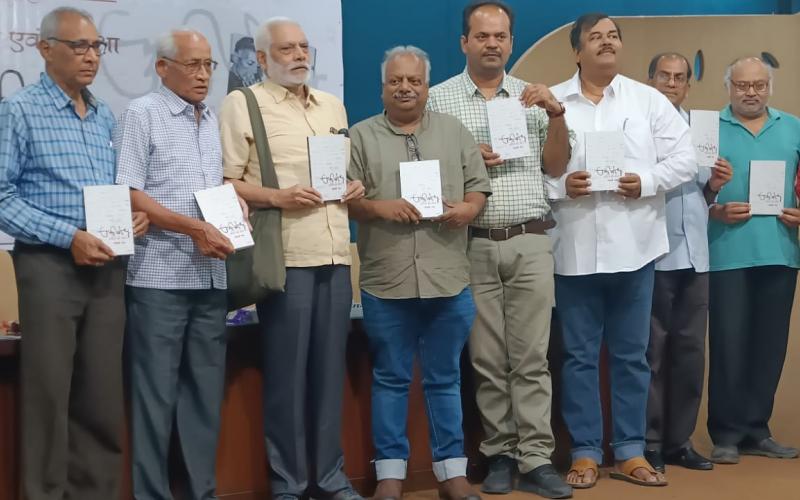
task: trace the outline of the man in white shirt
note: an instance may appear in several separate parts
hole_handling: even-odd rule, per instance
[[[617,466],[611,477],[649,486],[663,486],[667,482],[643,457],[645,445],[645,418],[650,372],[646,357],[649,335],[655,259],[669,251],[665,219],[664,192],[692,179],[697,172],[688,126],[668,100],[656,90],[618,74],[622,44],[619,26],[604,14],[587,14],[575,21],[570,37],[578,68],[573,78],[552,88],[553,94],[564,103],[568,128],[576,132],[576,141],[565,176],[547,181],[557,226],[552,232],[556,275],[556,306],[562,323],[564,352],[562,412],[572,438],[572,465],[566,481],[579,489],[593,486],[597,478],[597,464],[602,462],[602,418],[598,382],[598,367],[602,341],[608,347],[612,386],[613,435],[611,441]],[[620,171],[615,191],[593,191],[585,153],[587,135],[599,131],[619,131],[624,138],[624,165],[611,165]]]
[[[666,193],[666,213],[669,253],[656,261],[650,339],[647,356],[651,369],[651,380],[647,407],[646,458],[657,471],[664,472],[666,463],[697,470],[712,470],[713,464],[694,450],[690,438],[694,431],[703,391],[709,284],[709,259],[707,234],[708,206],[706,197],[711,199],[732,176],[732,168],[726,159],[718,158],[714,169],[700,166],[697,177]],[[648,71],[648,83],[667,97],[686,122],[690,115],[680,107],[688,95],[692,70],[688,60],[679,53],[661,53],[652,58]]]

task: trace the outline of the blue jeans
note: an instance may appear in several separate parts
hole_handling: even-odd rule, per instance
[[[439,481],[466,474],[466,461],[463,446],[462,413],[460,387],[460,357],[468,337],[476,313],[470,289],[466,288],[454,297],[418,299],[382,299],[362,291],[364,323],[373,359],[372,412],[372,429],[378,479],[394,478],[405,479],[405,462],[409,456],[409,444],[406,434],[409,388],[412,378],[414,355],[418,355],[422,373],[423,386],[435,475]]]
[[[598,369],[601,344],[605,341],[609,356],[611,392],[612,432],[612,446],[616,461],[622,461],[643,455],[645,446],[646,410],[650,378],[650,370],[646,357],[650,331],[650,319],[654,279],[654,264],[650,263],[637,271],[579,276],[556,276],[556,306],[562,326],[564,354],[562,404],[562,413],[572,438],[572,459],[588,457],[602,464],[603,421],[599,391],[599,374]]]

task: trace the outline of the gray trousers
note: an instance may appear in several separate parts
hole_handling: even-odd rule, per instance
[[[351,486],[343,470],[343,455],[341,447],[341,427],[346,345],[350,322],[349,315],[352,298],[349,266],[332,265],[306,268],[287,268],[285,292],[273,294],[257,306],[262,331],[264,394],[264,430],[269,461],[272,496],[286,495],[301,496],[310,488],[314,495],[326,496]]]
[[[709,273],[696,273],[693,268],[673,271],[657,271],[655,275],[650,338],[647,355],[651,370],[651,378],[647,409],[647,425],[646,440],[648,449],[660,450],[669,453],[691,444],[690,438],[695,429],[703,391],[705,360],[705,342],[707,323],[709,288]]]
[[[172,498],[169,487],[168,454],[173,421],[177,428],[182,454],[188,475],[189,498],[196,500],[214,499],[216,454],[224,386],[226,343],[225,329],[226,295],[224,290],[166,290],[126,287],[126,299],[128,315],[127,344],[130,366],[132,437],[132,477],[135,500],[168,500]]]
[[[18,242],[12,255],[18,288],[20,321],[24,337],[21,352],[22,489],[25,500],[61,500],[65,499],[104,500],[119,498],[123,410],[121,357],[125,316],[123,292],[124,288],[124,265],[118,260],[100,267],[76,266],[69,251],[46,246],[29,246]]]

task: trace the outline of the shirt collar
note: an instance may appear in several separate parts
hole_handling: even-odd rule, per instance
[[[52,99],[58,110],[68,106],[72,105],[72,99],[46,72],[42,72],[40,76],[42,86]],[[80,90],[83,98],[87,105],[87,108],[91,108],[96,109],[98,104],[97,100],[87,88]]]
[[[400,135],[405,136],[410,135],[404,131],[399,127],[393,124],[388,118],[386,111],[384,110],[382,114],[381,123],[387,128],[396,135]],[[429,127],[430,121],[430,114],[427,110],[423,110],[422,119],[417,129],[414,133],[414,135],[418,135]]]
[[[731,105],[729,104],[720,111],[720,120],[746,128],[735,116],[732,111]],[[768,118],[764,125],[759,133],[759,135],[772,126],[775,122],[781,118],[781,115],[771,107],[767,107],[767,112]]]
[[[159,92],[165,100],[168,108],[173,115],[179,115],[188,112],[194,113],[196,107],[200,112],[201,116],[206,117],[210,111],[208,107],[205,103],[201,102],[196,105],[190,103],[179,96],[170,89],[162,85],[159,89]]]
[[[582,95],[580,75],[580,70],[577,70],[573,76],[568,82],[565,89],[565,98],[573,96]],[[617,74],[606,88],[606,89],[610,89],[610,95],[613,96],[619,95],[621,89],[623,77],[621,74]]]
[[[481,93],[470,76],[467,68],[465,68],[461,75],[464,90],[469,98]],[[507,75],[504,70],[503,79],[497,89],[495,95],[499,95],[503,94],[507,96],[511,94],[505,86],[507,82]]]
[[[267,79],[266,79],[261,82],[262,87],[266,92],[269,95],[274,99],[277,104],[295,95],[290,90]],[[305,84],[306,92],[308,96],[308,101],[316,105],[319,105],[318,91]]]

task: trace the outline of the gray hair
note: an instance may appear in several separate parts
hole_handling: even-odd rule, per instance
[[[730,91],[731,82],[733,69],[739,64],[745,61],[751,60],[759,62],[767,69],[769,81],[769,92],[771,96],[773,91],[774,71],[773,67],[758,57],[754,56],[739,57],[726,67],[724,75],[724,84],[727,90]]]
[[[382,84],[386,84],[386,68],[389,61],[399,56],[408,54],[414,56],[423,61],[425,68],[425,82],[430,83],[430,77],[431,65],[429,57],[427,53],[418,47],[411,45],[401,45],[392,48],[386,51],[381,66],[381,80]]]
[[[285,24],[292,24],[300,26],[298,22],[290,18],[281,16],[277,16],[268,19],[259,29],[258,33],[255,39],[255,47],[257,51],[261,51],[268,53],[272,40],[272,35],[271,31],[273,27]]]
[[[194,34],[202,38],[205,38],[203,34],[189,27],[182,27],[173,29],[166,33],[160,36],[156,40],[156,55],[157,59],[166,58],[174,59],[177,54],[177,48],[175,40],[175,35],[186,33]]]
[[[82,17],[94,25],[94,20],[91,14],[84,10],[72,7],[58,7],[45,15],[42,19],[40,26],[40,39],[45,40],[58,37],[59,24],[62,16],[66,14],[73,14]]]

